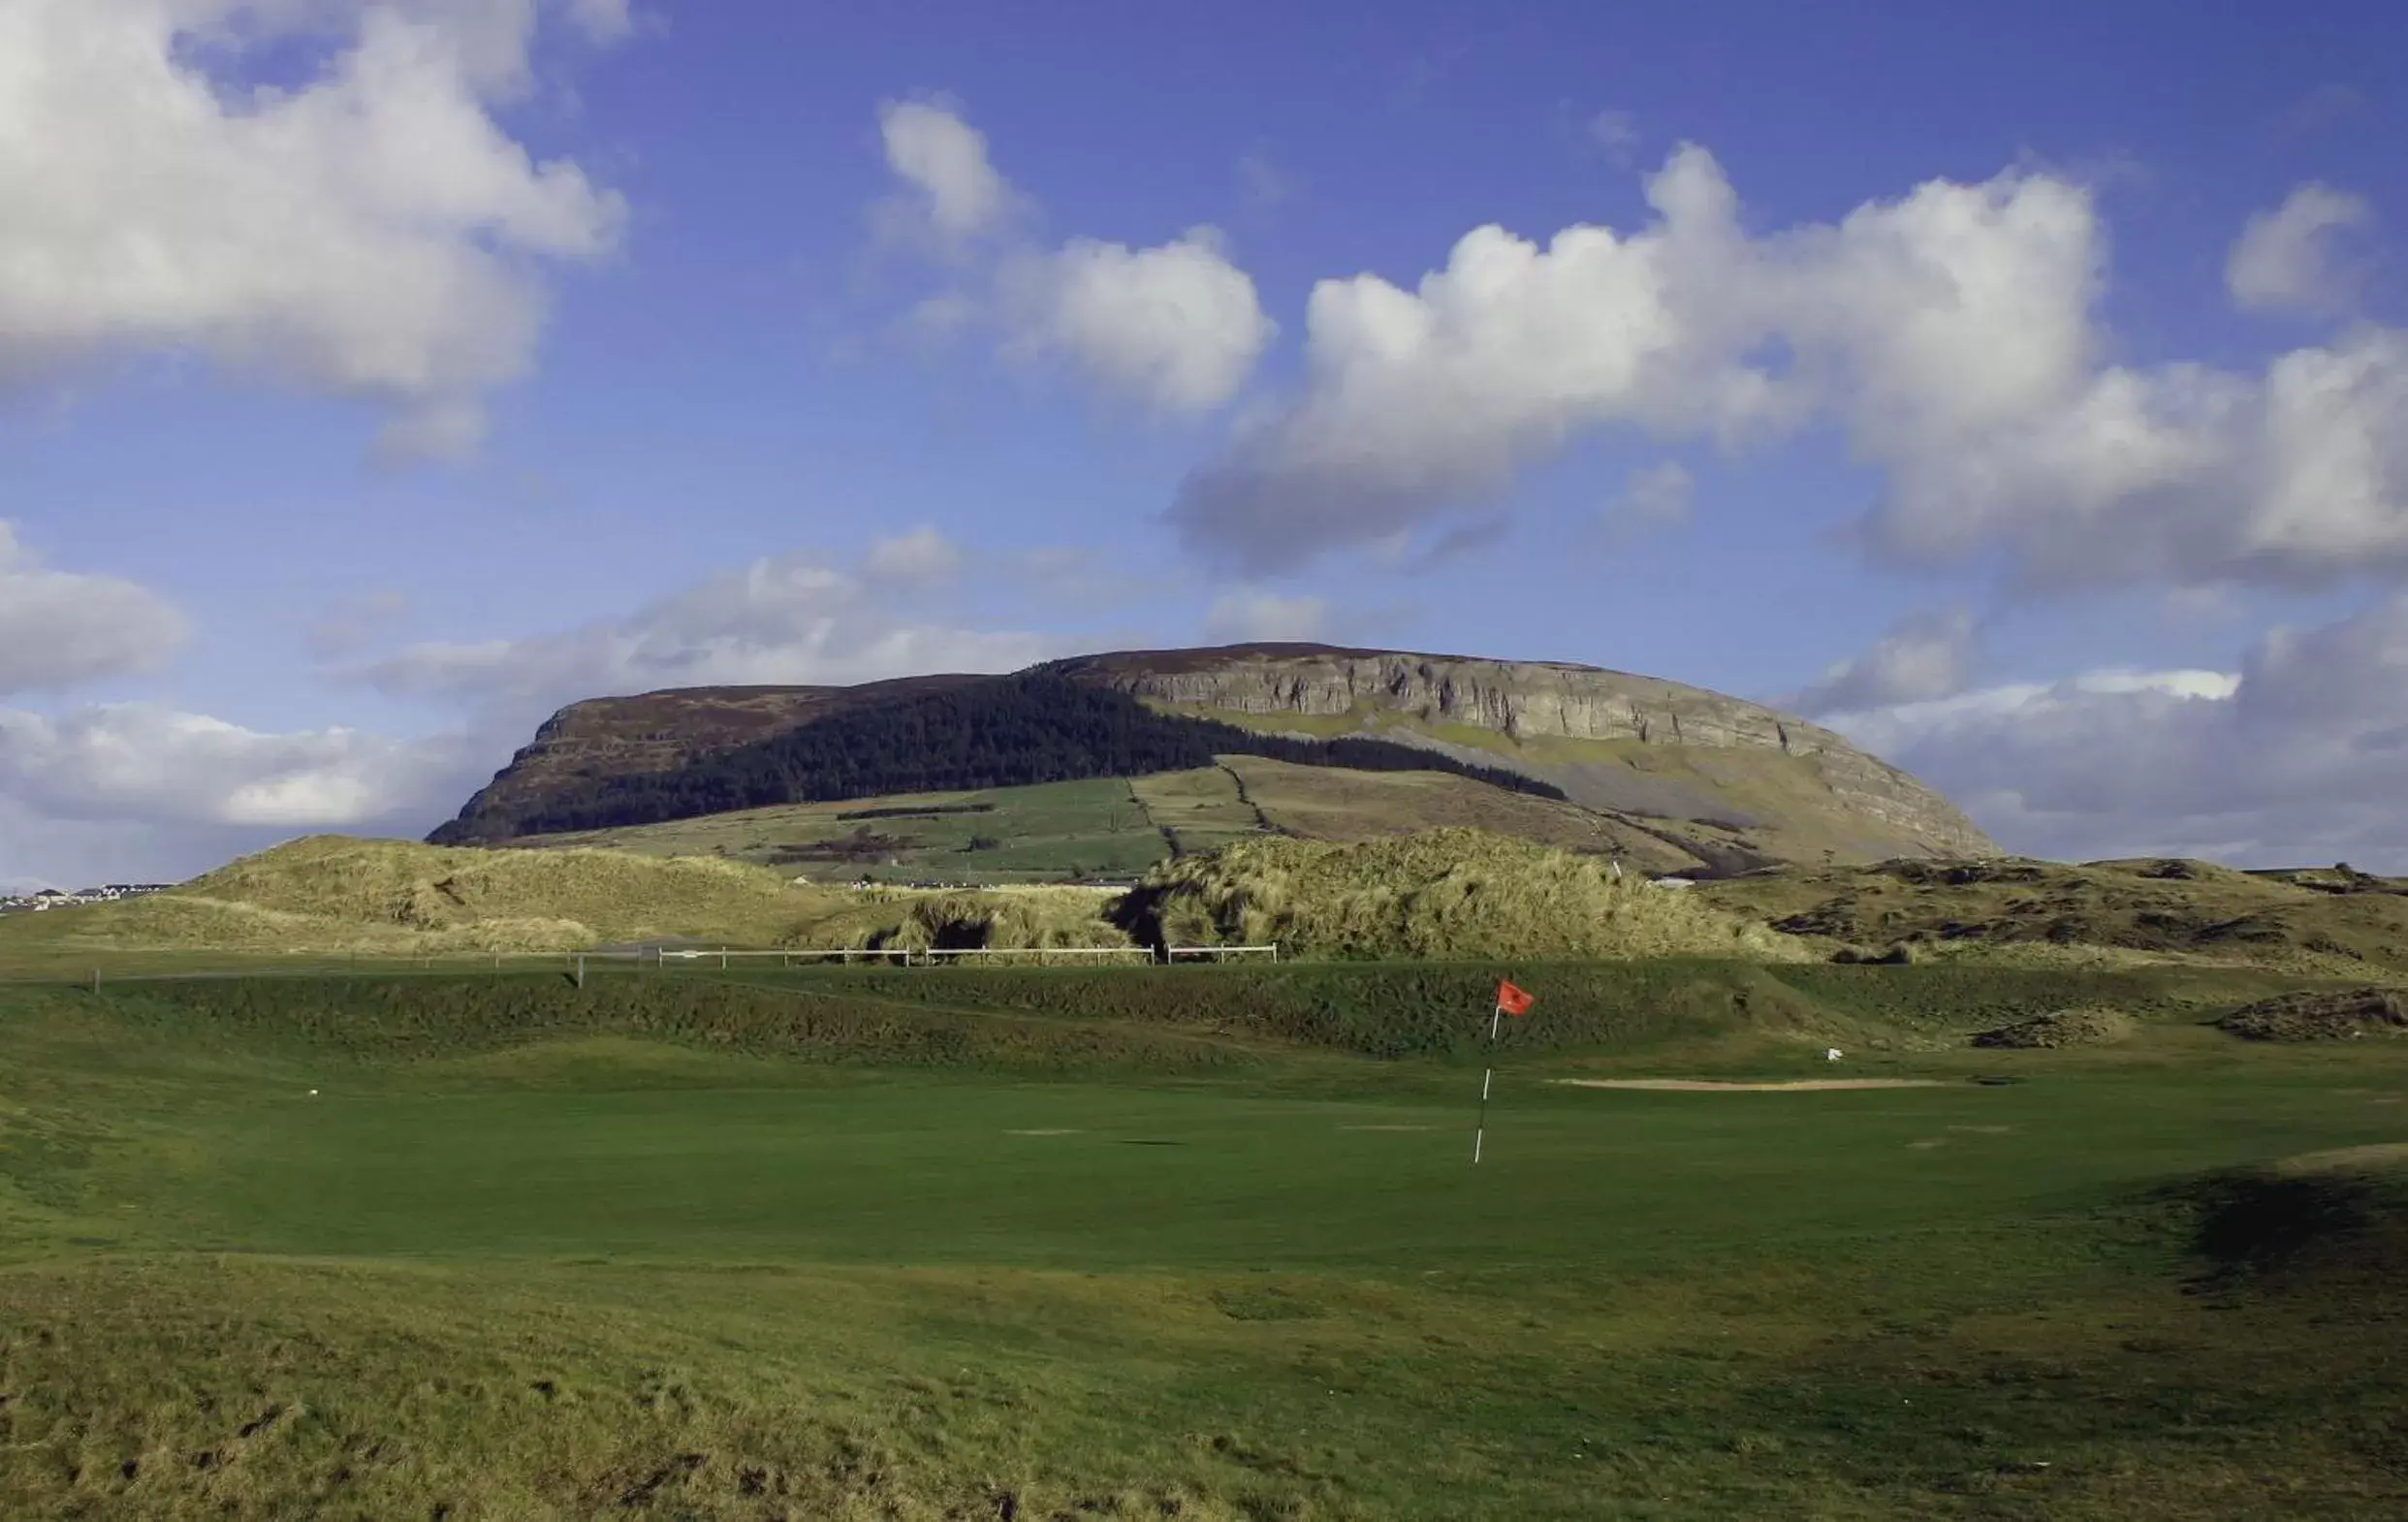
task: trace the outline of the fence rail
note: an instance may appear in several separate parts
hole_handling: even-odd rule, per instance
[[[1214,956],[1239,954],[1258,954],[1267,953],[1275,963],[1278,959],[1278,944],[1272,943],[1264,945],[1182,947],[1163,947],[1167,960],[1173,961],[1182,956]]]
[[[1180,946],[1174,945],[1092,947],[822,948],[758,949],[634,946],[599,948],[574,952],[490,952],[387,956],[341,954],[285,960],[279,965],[229,965],[219,960],[142,957],[106,966],[85,965],[0,971],[0,982],[86,982],[96,993],[108,983],[269,976],[321,976],[402,969],[426,972],[529,970],[549,967],[571,971],[582,986],[587,965],[650,965],[665,970],[680,963],[731,969],[743,963],[775,960],[778,966],[864,962],[936,967],[969,958],[1036,960],[1134,959],[1171,964],[1186,960],[1241,956],[1280,957],[1278,944]]]

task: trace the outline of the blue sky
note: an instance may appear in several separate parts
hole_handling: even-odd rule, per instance
[[[1999,15],[1888,5],[1375,6],[914,8],[908,16],[651,0],[0,0],[0,195],[19,210],[0,239],[0,883],[173,876],[306,828],[419,833],[452,810],[560,702],[698,681],[842,681],[1127,645],[1283,635],[1610,665],[1810,709],[1953,793],[2011,848],[2070,857],[2177,849],[2242,861],[2408,862],[2400,726],[2408,674],[2408,350],[2400,260],[2403,19],[2389,6],[2021,5]]]

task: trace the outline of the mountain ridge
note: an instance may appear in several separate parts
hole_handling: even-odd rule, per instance
[[[1003,676],[942,674],[851,686],[713,686],[586,700],[562,708],[433,839],[444,843],[502,843],[541,830],[683,817],[786,801],[1101,775],[1114,758],[1064,739],[1065,722],[1153,737],[1163,766],[1191,765],[1198,746],[1343,766],[1342,748],[1380,770],[1419,766],[1559,798],[1662,835],[1722,873],[1770,862],[1997,855],[1997,847],[1942,796],[1830,731],[1768,708],[1691,685],[1580,663],[1517,661],[1306,644],[1257,644],[1071,656]],[[1014,745],[1050,754],[1052,771],[1030,762],[1008,776],[946,776],[945,755],[994,768]],[[1173,725],[1158,732],[1115,702],[1122,699]],[[857,783],[831,775],[836,757]]]

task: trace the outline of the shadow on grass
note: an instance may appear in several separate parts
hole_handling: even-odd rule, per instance
[[[2203,1266],[2199,1287],[2225,1290],[2252,1287],[2288,1290],[2324,1289],[2348,1293],[2353,1284],[2392,1301],[2408,1281],[2408,1181],[2369,1173],[2289,1174],[2260,1169],[2234,1169],[2210,1174],[2175,1187],[2168,1195],[2193,1213],[2188,1247]]]

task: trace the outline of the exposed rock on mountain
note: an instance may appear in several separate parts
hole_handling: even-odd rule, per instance
[[[1993,855],[1996,847],[1944,798],[1828,731],[1708,690],[1593,667],[1281,644],[1081,656],[1014,679],[941,675],[847,688],[707,688],[591,700],[561,710],[435,840],[494,843],[535,831],[673,817],[783,801],[1098,775],[1110,756],[1163,754],[1167,766],[1183,733],[1060,699],[1067,687],[1111,695],[1188,725],[1188,747],[1264,751],[1236,731],[1274,738],[1288,760],[1394,769],[1403,746],[1428,755],[1431,767],[1559,797],[1656,838],[1710,874],[1770,863]],[[1026,761],[1025,776],[997,774],[998,745]],[[881,783],[877,745],[893,745],[895,783]],[[945,779],[948,754],[984,775]],[[1096,725],[1111,727],[1115,745],[1093,744]],[[843,757],[843,777],[826,775],[833,755]],[[1054,730],[1073,721],[1083,728],[1077,740]],[[1126,744],[1130,729],[1147,730],[1147,745]],[[606,820],[624,802],[626,820]]]

